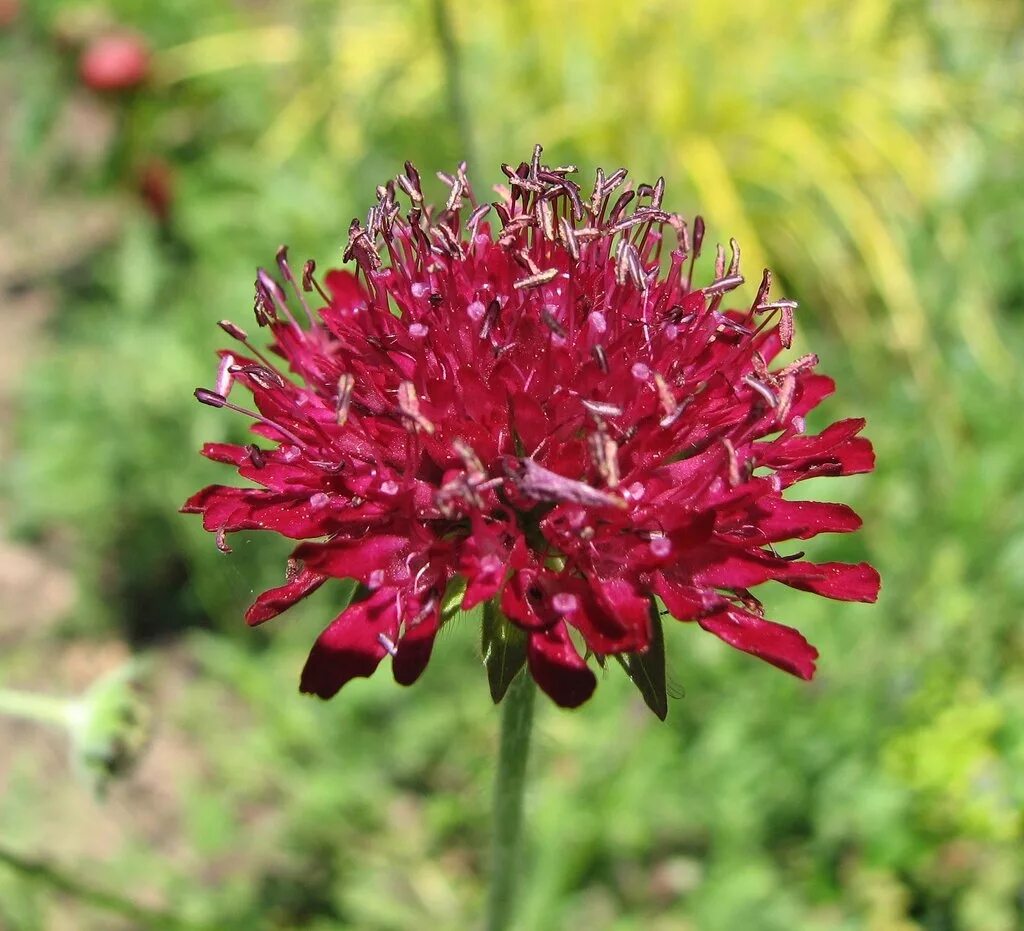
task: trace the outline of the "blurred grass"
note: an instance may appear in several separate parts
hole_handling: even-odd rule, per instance
[[[113,638],[156,652],[164,727],[144,768],[102,809],[89,806],[30,739],[0,759],[0,828],[8,847],[64,865],[91,888],[125,891],[144,904],[171,908],[188,924],[221,928],[471,928],[481,904],[495,722],[469,621],[443,639],[425,681],[407,693],[381,675],[324,706],[292,695],[303,653],[339,595],[329,590],[269,631],[245,631],[239,616],[252,591],[279,577],[286,547],[253,537],[226,559],[176,507],[192,489],[223,476],[193,451],[240,426],[191,403],[191,387],[209,381],[220,317],[247,322],[253,272],[283,240],[324,267],[338,262],[349,218],[365,213],[375,187],[411,157],[427,175],[475,151],[478,190],[499,180],[498,162],[519,160],[540,140],[553,161],[628,168],[642,181],[665,174],[672,207],[707,216],[712,237],[740,239],[748,278],[768,263],[800,303],[799,332],[841,384],[828,416],[868,416],[880,470],[821,493],[845,496],[866,518],[860,539],[816,543],[814,557],[872,559],[886,582],[878,607],[824,604],[792,592],[769,593],[769,611],[803,628],[822,650],[821,677],[808,688],[680,626],[667,632],[672,676],[685,690],[664,727],[647,718],[622,678],[609,673],[592,703],[574,715],[543,708],[530,803],[534,865],[523,903],[522,929],[863,929],[1007,931],[1023,926],[1024,702],[1024,440],[1020,438],[1024,188],[1019,156],[1024,136],[1024,24],[1019,6],[998,2],[847,2],[754,0],[732,11],[697,3],[524,0],[515,4],[308,1],[284,7],[221,0],[93,5],[39,0],[0,39],[0,92],[13,101],[2,122],[18,191],[3,199],[6,236],[73,201],[117,214],[116,232],[55,247],[56,235],[36,235],[31,259],[1,264],[8,293],[47,292],[57,303],[42,357],[24,378],[14,455],[3,467],[13,530],[77,568],[80,597],[72,615],[44,631],[18,633],[17,605],[4,610],[0,677],[51,689],[72,649]],[[122,100],[92,101],[74,86],[74,42],[104,20],[138,28],[158,49],[152,85]],[[0,926],[16,929],[133,927],[0,866]],[[131,200],[138,166],[157,156],[174,168],[171,220],[162,226]],[[109,140],[89,158],[80,143],[105,125]]]

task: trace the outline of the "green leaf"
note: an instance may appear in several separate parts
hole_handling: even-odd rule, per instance
[[[661,617],[652,599],[649,604],[651,623],[651,641],[646,651],[615,655],[617,659],[640,692],[648,706],[661,720],[665,720],[668,710],[666,688],[666,662],[664,640]]]
[[[499,607],[491,601],[484,603],[482,630],[483,661],[487,672],[491,696],[496,705],[502,700],[509,686],[526,661],[526,635],[504,617]]]

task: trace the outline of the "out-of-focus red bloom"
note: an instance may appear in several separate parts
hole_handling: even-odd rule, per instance
[[[20,0],[0,0],[0,30],[10,27],[16,20],[20,13]]]
[[[141,84],[148,78],[150,71],[150,53],[147,43],[138,35],[126,31],[103,35],[91,41],[82,53],[79,63],[79,72],[84,83],[93,90],[104,92],[115,92],[133,88]]]
[[[786,499],[784,490],[807,478],[869,472],[875,460],[860,419],[837,422],[818,434],[807,434],[804,417],[835,388],[810,356],[776,362],[792,337],[793,302],[772,298],[767,270],[749,307],[726,310],[725,297],[741,284],[738,247],[718,249],[713,280],[699,288],[691,279],[705,231],[700,217],[691,228],[662,206],[663,182],[628,187],[624,170],[598,177],[588,196],[570,178],[575,169],[544,167],[538,147],[530,164],[503,168],[510,182],[497,203],[477,205],[464,171],[441,176],[451,193],[441,210],[426,208],[414,167],[382,188],[365,226],[354,220],[346,253],[356,271],[330,271],[321,289],[310,261],[297,281],[282,247],[277,258],[283,285],[261,268],[256,281],[255,317],[274,337],[267,355],[231,322],[220,324],[242,347],[222,354],[216,389],[196,392],[202,402],[244,412],[267,445],[207,444],[204,455],[235,467],[254,487],[210,486],[186,502],[226,550],[225,534],[260,528],[302,541],[292,553],[284,584],[259,596],[246,615],[253,625],[272,618],[334,577],[358,580],[357,598],[320,635],[303,672],[301,689],[328,698],[353,677],[370,675],[388,653],[398,682],[414,682],[427,664],[436,632],[457,606],[500,605],[501,641],[558,705],[576,706],[590,697],[596,682],[589,660],[616,654],[625,664],[661,649],[656,595],[670,614],[798,676],[811,678],[817,653],[796,630],[767,619],[750,589],[769,580],[840,600],[874,601],[880,580],[869,564],[813,563],[778,550],[780,543],[859,528],[860,519],[845,505]],[[227,399],[235,382],[253,394],[255,411]],[[412,204],[405,215],[396,199],[400,189]]]
[[[153,216],[161,222],[166,222],[169,218],[174,196],[174,175],[171,166],[164,160],[152,157],[143,164],[137,175],[137,188],[139,195]]]

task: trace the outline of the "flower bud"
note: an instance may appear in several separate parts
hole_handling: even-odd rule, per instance
[[[81,55],[79,62],[79,72],[83,83],[93,90],[100,92],[117,92],[132,89],[146,81],[150,73],[150,52],[145,41],[134,33],[118,32],[103,35],[90,42]]]
[[[102,796],[112,781],[126,774],[139,759],[150,739],[153,720],[152,709],[145,697],[138,663],[127,663],[98,680],[77,703],[70,719],[73,759],[77,770],[98,796]]]

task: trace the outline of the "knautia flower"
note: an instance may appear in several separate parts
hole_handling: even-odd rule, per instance
[[[267,353],[231,322],[220,323],[242,348],[222,353],[215,389],[195,392],[201,402],[249,415],[262,445],[207,444],[204,455],[233,466],[256,487],[209,486],[186,502],[225,550],[227,533],[267,529],[301,542],[290,555],[285,583],[259,596],[246,615],[252,625],[271,619],[333,578],[357,580],[356,598],[320,635],[302,672],[301,689],[328,698],[356,676],[369,676],[389,653],[395,680],[410,685],[426,667],[437,631],[456,610],[483,605],[484,652],[495,701],[523,665],[557,705],[578,707],[596,688],[594,667],[617,657],[659,716],[665,713],[662,610],[804,679],[813,676],[817,652],[798,631],[767,619],[751,588],[772,580],[837,600],[874,601],[879,577],[868,564],[814,563],[776,549],[784,542],[857,529],[861,521],[846,505],[786,499],[785,490],[802,479],[870,471],[874,456],[859,419],[844,420],[809,436],[804,417],[835,388],[812,355],[776,362],[792,342],[794,302],[771,297],[767,270],[749,305],[727,310],[726,297],[742,283],[739,246],[717,250],[713,279],[700,287],[691,280],[705,231],[700,217],[691,226],[662,206],[664,183],[627,185],[625,170],[598,174],[589,196],[571,178],[576,168],[543,166],[538,146],[530,163],[502,167],[509,180],[495,203],[477,203],[464,170],[439,176],[451,191],[441,210],[427,207],[414,166],[379,189],[365,226],[353,221],[345,254],[355,271],[330,271],[320,286],[312,261],[297,276],[282,247],[276,258],[281,282],[261,268],[256,279],[255,315],[273,336]],[[253,395],[255,410],[228,399],[236,383]]]

